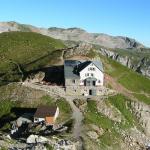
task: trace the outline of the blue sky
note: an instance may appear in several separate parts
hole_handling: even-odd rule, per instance
[[[51,26],[68,28],[71,27],[79,27],[84,29],[90,32],[95,32],[104,33],[112,35],[121,35],[131,37],[136,39],[146,45],[150,47],[150,0],[0,0],[0,21],[15,21],[21,23],[30,24],[41,27],[53,27]]]

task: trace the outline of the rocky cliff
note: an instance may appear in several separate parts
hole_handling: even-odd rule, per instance
[[[102,55],[106,56],[114,60],[115,60],[125,66],[127,66],[127,67],[132,69],[137,72],[142,74],[142,75],[150,77],[150,57],[148,56],[142,56],[141,54],[141,57],[136,59],[136,61],[134,56],[131,57],[127,55],[125,56],[124,56],[114,51],[108,50],[109,49],[100,48],[99,51]]]

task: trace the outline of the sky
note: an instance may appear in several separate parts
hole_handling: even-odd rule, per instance
[[[0,0],[0,22],[7,21],[14,21],[25,24],[29,24],[40,27],[60,27],[64,28],[77,27],[82,28],[89,32],[98,33],[104,33],[116,36],[127,36],[135,39],[142,43],[146,46],[150,47],[150,0]]]

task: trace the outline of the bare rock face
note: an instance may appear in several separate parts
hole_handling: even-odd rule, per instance
[[[87,134],[91,139],[96,140],[98,139],[99,135],[94,131],[88,131]]]
[[[74,47],[71,49],[67,51],[65,51],[65,54],[64,54],[66,58],[68,57],[81,55],[82,56],[86,56],[92,49],[93,51],[93,45],[88,43],[82,42],[79,43],[79,44],[75,46],[73,44]]]
[[[99,112],[103,114],[112,120],[117,122],[121,122],[123,118],[124,119],[121,114],[116,108],[109,104],[106,104],[106,102],[102,100],[100,100],[97,104],[98,113]]]
[[[34,83],[36,82],[40,82],[44,79],[45,75],[45,73],[43,72],[39,72],[33,75],[30,75],[26,81]]]
[[[150,58],[147,58],[145,57],[141,59],[137,65],[136,71],[146,76],[150,77]]]
[[[143,103],[137,102],[132,102],[133,113],[134,113],[142,126],[146,135],[150,137],[150,106]]]
[[[44,143],[48,142],[48,139],[44,137],[36,135],[30,135],[27,139],[27,143],[31,144],[39,142],[37,143]]]
[[[132,68],[131,60],[126,56],[127,57],[123,57],[121,56],[117,53],[116,52],[101,48],[99,51],[101,54],[108,57],[121,63],[121,64],[130,68]]]

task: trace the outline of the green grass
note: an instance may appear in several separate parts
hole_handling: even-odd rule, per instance
[[[1,113],[0,114],[0,118],[4,115],[11,113],[11,107],[12,109],[15,105],[16,107],[16,102],[15,102],[8,100],[4,100],[0,102],[0,109]]]
[[[138,73],[137,73],[130,69],[113,60],[109,58],[104,57],[106,56],[99,55],[100,58],[104,65],[104,69],[107,74],[108,74],[116,80],[116,82],[120,83],[121,85],[127,89],[132,93],[133,92],[133,95],[140,101],[142,101],[147,104],[150,104],[150,100],[148,96],[147,98],[145,94],[140,94],[143,93],[150,94],[150,79],[147,78]],[[112,87],[113,89],[113,86],[109,86]],[[134,94],[135,91],[136,94]]]
[[[114,148],[119,146],[119,143],[121,139],[119,137],[121,136],[116,132],[115,127],[115,122],[109,119],[109,118],[97,111],[96,104],[97,103],[93,101],[89,101],[87,107],[87,113],[86,111],[85,117],[84,124],[94,124],[98,126],[99,127],[104,129],[104,134],[99,138],[101,145],[102,148],[106,148],[107,146],[114,147]]]
[[[8,148],[3,146],[1,148],[0,146],[0,150],[8,150]]]
[[[45,145],[47,150],[54,150],[54,148],[49,144],[47,144]]]
[[[133,94],[138,100],[143,102],[149,105],[150,105],[150,97],[145,96],[147,95],[141,94]]]
[[[103,59],[105,67],[106,74],[107,73],[114,78],[116,78],[117,83],[118,82],[126,88],[131,91],[136,92],[144,92],[149,94],[150,92],[150,79],[147,78],[141,75],[126,67],[111,59],[109,58],[107,59],[104,57],[99,56]]]
[[[17,80],[21,78],[21,74],[20,69],[23,73],[38,69],[47,65],[54,64],[52,63],[57,62],[60,57],[62,53],[61,49],[65,47],[63,43],[59,40],[54,39],[37,33],[29,32],[9,32],[5,33],[1,33],[0,36],[0,59],[1,57],[0,67],[1,73],[0,71],[1,79],[2,80]]]
[[[108,98],[109,102],[113,105],[119,110],[126,120],[125,119],[125,124],[123,124],[123,126],[128,127],[132,127],[135,123],[135,118],[131,112],[130,111],[130,100],[129,100],[124,96],[119,94]]]
[[[105,129],[111,129],[113,126],[113,121],[112,121],[108,118],[102,114],[97,111],[96,104],[94,101],[89,101],[88,104],[88,110],[87,110],[85,122],[88,123],[94,123],[94,124],[99,126]]]
[[[131,100],[130,100],[126,97],[120,94],[117,95],[113,96],[112,96],[108,98],[108,101],[113,105],[120,111],[122,115],[125,119],[124,121],[123,119],[119,125],[118,124],[119,128],[120,128],[124,130],[124,129],[128,129],[135,126],[141,131],[143,131],[143,129],[139,122],[138,121],[136,117],[131,111],[132,107],[131,104]]]
[[[91,49],[87,55],[88,57],[92,59],[92,58],[96,57],[97,54],[96,53],[94,50],[93,48],[92,51]]]

